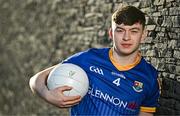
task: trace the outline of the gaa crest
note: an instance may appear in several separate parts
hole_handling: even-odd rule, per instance
[[[77,72],[73,71],[70,71],[69,73],[69,77],[71,77]]]

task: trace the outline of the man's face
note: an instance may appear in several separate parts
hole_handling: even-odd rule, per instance
[[[113,41],[113,46],[115,50],[118,54],[125,55],[129,55],[137,51],[138,51],[139,46],[142,41],[143,41],[146,36],[146,32],[144,31],[143,27],[140,23],[136,23],[130,26],[128,25],[121,24],[119,25],[114,23],[113,22],[112,27],[110,30],[110,34],[111,38]]]

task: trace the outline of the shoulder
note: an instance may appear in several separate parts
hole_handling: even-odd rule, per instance
[[[141,64],[142,66],[143,64],[144,71],[150,76],[156,79],[157,79],[158,75],[158,72],[156,68],[150,63],[146,61],[147,60],[142,57]]]
[[[157,91],[159,86],[158,79],[158,71],[152,64],[148,62],[143,58],[142,57],[142,62],[143,66],[142,66],[144,73],[146,76],[147,77],[146,80],[149,84],[148,83],[149,87],[149,92],[148,90],[149,95],[154,93],[154,91]]]
[[[107,51],[108,51],[108,48],[90,48],[90,49],[80,52],[77,53],[71,56],[70,58],[73,57],[80,57],[93,54],[100,54],[98,53],[102,54]]]
[[[88,59],[94,57],[101,55],[102,55],[106,52],[108,52],[109,48],[90,48],[90,49],[80,52],[77,53],[69,57],[65,60],[64,61],[64,62],[73,61],[73,62],[78,61],[79,63],[79,61],[83,62],[83,61]]]

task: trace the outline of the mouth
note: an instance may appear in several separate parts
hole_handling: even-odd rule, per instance
[[[124,48],[130,48],[132,44],[131,44],[124,43],[120,45]]]

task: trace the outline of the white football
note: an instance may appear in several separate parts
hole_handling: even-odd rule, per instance
[[[47,82],[47,86],[49,90],[54,89],[58,87],[68,85],[66,86],[70,86],[73,88],[69,91],[64,91],[64,95],[69,96],[74,96],[81,95],[79,96],[84,97],[88,91],[89,83],[88,77],[85,71],[80,67],[74,64],[68,63],[63,63],[65,64],[60,64],[51,71],[48,77]]]

